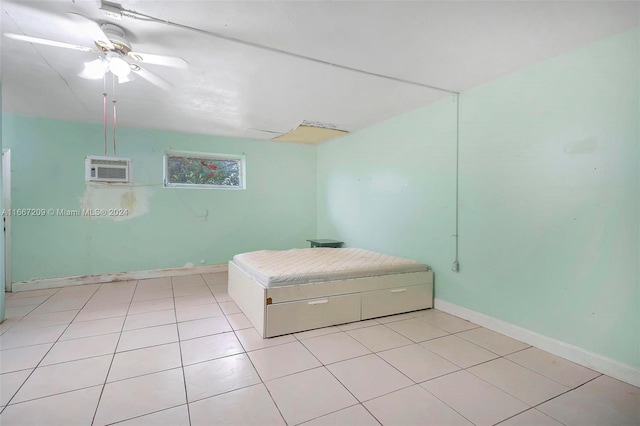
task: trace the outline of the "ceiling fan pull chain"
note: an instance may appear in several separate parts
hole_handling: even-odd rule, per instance
[[[107,153],[107,104],[106,81],[106,76],[104,76],[103,79],[103,119],[104,141],[104,154],[106,157]]]
[[[104,139],[104,154],[106,157],[107,153],[107,93],[103,91],[103,117]]]
[[[116,154],[116,133],[117,123],[116,104],[117,102],[115,98],[116,98],[115,94],[116,92],[115,79],[115,75],[113,75],[113,101],[112,99],[113,105],[113,149],[114,157]]]

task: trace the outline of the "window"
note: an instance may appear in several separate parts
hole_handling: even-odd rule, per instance
[[[175,153],[168,153],[165,157],[165,187],[200,188],[214,188],[245,189],[244,166],[244,157],[219,154]]]

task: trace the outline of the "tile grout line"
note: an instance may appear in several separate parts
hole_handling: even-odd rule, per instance
[[[1,415],[9,406],[15,397],[20,391],[22,388],[35,372],[42,362],[50,352],[62,336],[66,332],[73,322],[73,321],[84,307],[100,288],[102,284],[100,284],[83,305],[81,309],[77,312],[73,319],[68,323],[64,329],[60,334],[57,339],[53,342],[51,346],[36,365],[31,372],[24,381],[15,392],[9,400],[5,406],[0,412]],[[53,295],[58,293],[61,289],[60,287]],[[38,305],[39,306],[46,302],[49,298]],[[42,344],[50,343],[51,342],[46,342]],[[21,402],[27,402],[26,400]],[[54,396],[52,395],[46,395],[49,396]]]
[[[138,286],[139,280],[136,279],[133,292],[124,319],[117,341],[112,354],[111,361],[103,382],[101,390],[94,412],[91,423],[92,426],[95,422],[95,419],[106,387],[108,378],[116,356],[119,343],[122,336],[123,329],[124,329],[130,308]]]
[[[266,384],[258,372],[253,362],[249,356],[247,348],[243,345],[237,334],[235,328],[234,330],[232,326],[232,331],[236,339],[237,339],[244,351],[244,354],[248,360],[260,380],[260,382],[268,394],[271,401],[275,407],[285,425],[289,425],[284,416],[281,410],[270,391]],[[282,344],[271,346],[270,347],[280,346],[285,343]],[[255,386],[254,384],[249,386]],[[228,392],[232,392],[234,389]],[[263,349],[268,349],[266,348],[260,348]],[[255,350],[260,350],[259,348]],[[293,342],[286,342],[291,343]]]
[[[289,425],[288,424],[282,413],[280,408],[273,397],[269,389],[258,372],[253,362],[249,356],[247,348],[243,345],[241,340],[239,338],[236,331],[230,323],[231,331],[234,335],[236,339],[240,344],[243,349],[243,353],[246,357],[260,380],[260,382],[266,391],[279,414],[283,421],[285,425]],[[211,287],[209,287],[215,300],[217,301],[217,299],[213,293]],[[223,393],[229,393],[239,389],[233,389]],[[240,388],[242,389],[247,388],[256,385],[251,385]],[[281,343],[283,344],[271,346],[269,347],[279,346],[286,343]],[[252,323],[249,329],[254,328]],[[212,398],[219,395],[215,395],[208,398]],[[288,344],[292,342],[287,342]],[[260,348],[265,349],[267,348]],[[226,313],[225,316],[226,319]],[[228,284],[228,279],[227,282]],[[228,318],[227,321],[228,323]],[[296,341],[298,340],[293,340]],[[202,398],[205,399],[207,398]]]
[[[183,383],[185,399],[189,424],[191,426],[192,422],[191,417],[188,392],[187,387],[185,369],[183,358],[181,341],[180,336],[180,330],[178,326],[177,313],[176,309],[175,296],[173,277],[170,278],[171,284],[171,288],[173,297],[174,313],[174,317],[176,320],[176,330],[178,338],[178,349],[179,347],[181,369],[183,377]],[[204,282],[204,278],[200,275],[197,275],[203,280]]]

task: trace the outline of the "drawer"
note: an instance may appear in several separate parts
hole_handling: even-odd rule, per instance
[[[362,293],[362,320],[367,319],[422,309],[431,308],[433,304],[432,285],[418,285],[381,290]]]
[[[267,305],[267,320],[265,337],[271,337],[301,331],[360,320],[361,299],[359,294],[343,295]]]

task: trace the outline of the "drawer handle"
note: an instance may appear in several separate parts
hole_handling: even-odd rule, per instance
[[[389,291],[392,293],[399,293],[407,291],[406,287],[401,289],[393,289]]]
[[[324,300],[320,300],[312,301],[308,302],[308,305],[313,305],[324,304],[328,303],[328,299],[322,299]]]

